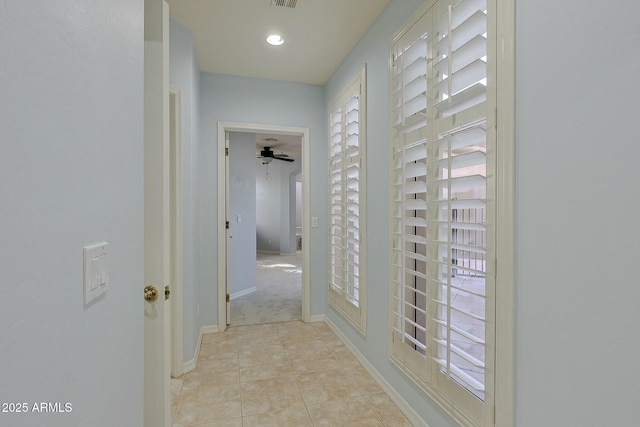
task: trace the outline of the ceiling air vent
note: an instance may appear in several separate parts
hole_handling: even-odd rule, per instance
[[[276,6],[294,8],[296,7],[297,0],[272,0],[272,6]]]

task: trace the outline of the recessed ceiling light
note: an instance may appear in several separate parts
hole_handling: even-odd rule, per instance
[[[276,46],[282,45],[284,42],[284,38],[283,40],[282,36],[275,34],[271,35],[269,35],[266,40],[270,44]]]

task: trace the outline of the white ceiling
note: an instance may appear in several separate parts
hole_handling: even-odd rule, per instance
[[[171,18],[191,30],[194,36],[196,57],[201,71],[321,85],[326,83],[338,66],[387,4],[389,0],[297,0],[295,8],[272,5],[276,0],[168,0]],[[282,46],[271,46],[266,43],[266,37],[274,32],[284,36],[285,42]]]

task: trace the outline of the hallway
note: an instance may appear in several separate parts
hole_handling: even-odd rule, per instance
[[[296,321],[281,323],[233,327],[222,333],[204,335],[199,355],[197,368],[180,378],[171,380],[171,395],[173,427],[197,426],[201,427],[336,426],[411,426],[411,424],[348,349],[324,322],[306,324]]]

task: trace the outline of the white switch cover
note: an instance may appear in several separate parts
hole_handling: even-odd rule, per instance
[[[83,248],[84,270],[84,305],[88,304],[107,291],[108,285],[108,270],[107,241],[89,246]]]
[[[312,217],[311,220],[311,224],[312,228],[318,228],[319,226],[319,221],[318,217]]]

